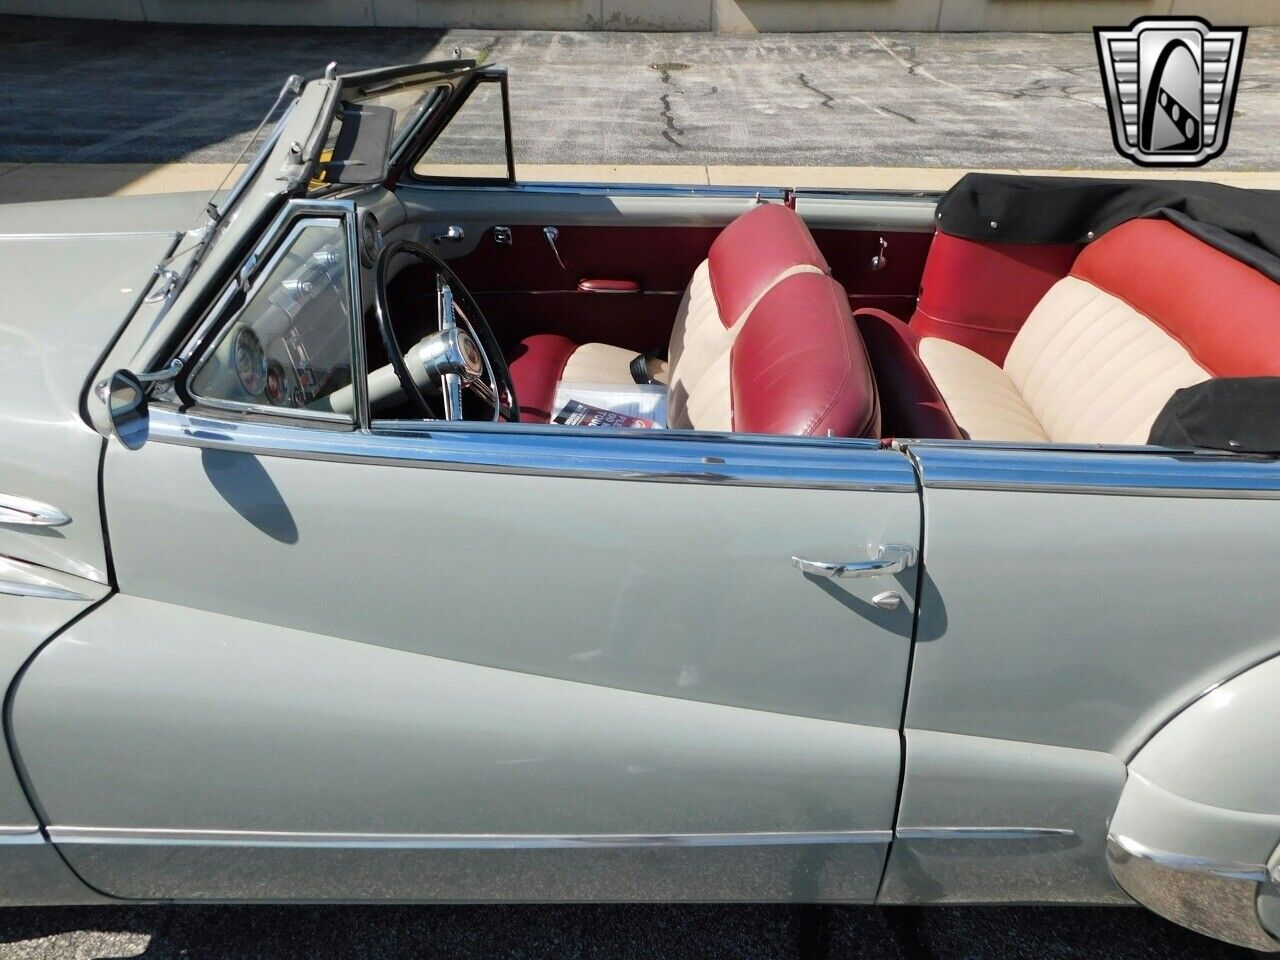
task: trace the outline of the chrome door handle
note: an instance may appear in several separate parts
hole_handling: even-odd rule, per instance
[[[888,544],[880,546],[876,560],[835,563],[811,560],[792,556],[793,565],[806,574],[826,578],[866,578],[898,574],[915,565],[918,553],[914,548],[898,544]]]
[[[432,240],[434,244],[439,245],[445,242],[454,243],[461,243],[465,238],[465,232],[461,226],[455,225],[449,225],[445,230],[434,234]]]
[[[543,229],[543,234],[550,246],[561,269],[566,269],[564,262],[558,249],[557,242],[560,234],[558,229],[554,226],[545,226]]]

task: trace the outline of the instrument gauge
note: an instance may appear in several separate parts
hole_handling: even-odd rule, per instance
[[[235,369],[241,385],[248,394],[255,397],[261,395],[267,383],[267,360],[260,339],[250,327],[243,327],[236,333],[233,345],[233,356]]]
[[[292,406],[294,402],[293,393],[290,381],[281,362],[271,360],[268,366],[266,375],[265,390],[266,399],[274,406]]]

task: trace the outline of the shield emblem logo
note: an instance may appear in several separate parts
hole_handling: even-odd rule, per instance
[[[1200,18],[1150,17],[1137,19],[1127,28],[1094,28],[1115,147],[1123,155],[1142,166],[1196,167],[1220,155],[1227,146],[1247,28],[1215,28]]]

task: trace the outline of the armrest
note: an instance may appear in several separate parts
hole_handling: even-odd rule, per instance
[[[640,287],[635,281],[610,279],[581,279],[578,284],[578,291],[586,293],[627,294],[640,293]]]

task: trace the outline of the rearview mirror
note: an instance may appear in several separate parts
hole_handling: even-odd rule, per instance
[[[119,369],[108,380],[102,383],[99,389],[100,395],[106,406],[112,434],[129,450],[139,449],[148,439],[149,427],[148,404],[144,385],[137,375],[126,369]]]

